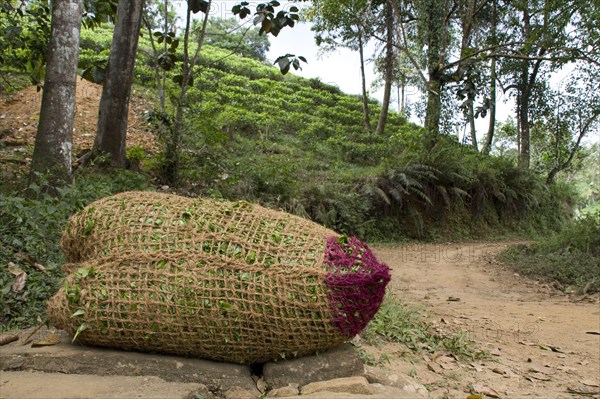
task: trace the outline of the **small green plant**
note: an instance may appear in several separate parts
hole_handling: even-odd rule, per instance
[[[127,149],[127,159],[131,162],[135,162],[139,163],[140,162],[144,159],[146,155],[146,151],[140,146],[136,145]]]
[[[384,365],[385,362],[389,363],[389,354],[384,353],[378,356],[375,355],[368,352],[364,349],[359,347],[360,348],[355,348],[356,353],[362,362],[363,363],[370,366],[376,367]]]

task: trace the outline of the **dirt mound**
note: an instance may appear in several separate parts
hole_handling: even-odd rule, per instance
[[[0,141],[5,144],[0,146],[0,158],[14,160],[18,159],[17,163],[28,163],[30,154],[35,140],[42,97],[42,90],[38,91],[34,85],[16,93],[2,103],[0,113]],[[73,151],[76,155],[92,147],[96,130],[99,104],[103,86],[78,78],[76,92],[76,111],[74,123],[73,146]],[[159,148],[154,135],[148,129],[142,115],[150,106],[133,92],[130,106],[128,120],[127,147],[140,146],[150,152],[156,152]]]

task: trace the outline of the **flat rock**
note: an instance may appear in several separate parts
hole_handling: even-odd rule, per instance
[[[161,399],[165,398],[182,399],[189,399],[201,397],[207,399],[215,398],[206,387],[198,383],[167,382],[160,378],[153,376],[148,377],[136,376],[109,376],[62,374],[22,371],[2,371],[0,379],[0,396],[4,399],[95,399],[99,398],[112,399],[130,398]]]
[[[298,384],[290,384],[287,386],[273,389],[267,393],[266,397],[274,397],[278,398],[287,397],[291,397],[299,395],[299,389]]]
[[[416,399],[421,398],[399,388],[386,386],[379,384],[369,384],[372,390],[372,394],[359,394],[344,392],[328,392],[330,391],[316,392],[311,394],[299,396],[292,396],[281,398],[279,399]]]
[[[369,366],[365,366],[365,376],[368,381],[373,384],[380,384],[382,385],[401,389],[406,392],[413,395],[416,398],[428,398],[429,394],[425,386],[420,383],[416,380],[406,375],[391,371],[387,371],[377,368]]]
[[[225,392],[224,399],[256,399],[260,397],[260,393],[256,389],[251,391],[236,386],[229,389]]]
[[[320,392],[327,392],[334,393],[338,392],[352,394],[373,395],[373,390],[370,386],[366,378],[361,376],[355,376],[353,377],[339,378],[331,380],[314,382],[306,385],[301,388],[301,392],[302,396]]]
[[[328,380],[345,377],[358,376],[362,376],[364,372],[364,366],[352,346],[348,344],[343,344],[329,351],[320,354],[293,359],[266,363],[263,368],[263,377],[268,384],[274,388],[286,387],[290,384],[298,384],[302,386],[312,382]]]
[[[156,376],[167,382],[177,382],[203,384],[211,391],[222,394],[233,387],[239,387],[250,392],[259,393],[252,379],[249,366],[157,354],[148,354],[82,346],[70,343],[70,339],[66,333],[61,333],[61,343],[51,346],[32,348],[30,344],[24,345],[20,341],[28,335],[21,332],[21,339],[10,344],[2,346],[0,353],[0,369],[3,373],[7,371],[37,371],[49,373],[78,374],[101,376]],[[38,340],[44,337],[46,332],[40,331],[33,340]]]
[[[403,390],[405,389],[375,383],[370,385],[373,390],[373,395],[370,399],[388,399],[419,399],[424,397],[421,395]]]

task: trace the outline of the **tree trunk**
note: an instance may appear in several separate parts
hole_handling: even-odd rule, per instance
[[[485,137],[485,141],[481,150],[481,153],[488,156],[492,148],[492,144],[494,141],[494,135],[496,132],[496,57],[493,57],[490,65],[490,120],[487,133]],[[492,0],[492,43],[496,44],[498,36],[498,17],[497,0]]]
[[[518,115],[520,131],[519,132],[519,153],[518,164],[520,168],[528,169],[530,165],[530,128],[528,116],[529,108],[528,100],[530,96],[525,93],[522,93],[519,99],[520,103],[518,107]]]
[[[482,154],[489,155],[493,141],[493,138],[495,133],[496,111],[496,59],[492,58],[491,62],[490,71],[490,94],[489,121],[488,130],[486,136],[485,141],[481,150]]]
[[[166,100],[166,86],[167,74],[166,70],[162,69],[161,78],[161,83],[159,86],[159,97],[161,112],[165,113],[166,111],[165,98]],[[169,0],[164,0],[164,19],[163,32],[169,32]],[[167,55],[168,49],[168,44],[165,39],[163,42],[163,53]],[[175,34],[175,27],[173,31]]]
[[[527,170],[530,166],[530,134],[529,111],[529,103],[532,92],[542,60],[538,59],[533,65],[530,73],[530,60],[522,60],[518,86],[519,93],[517,97],[518,104],[517,107],[517,117],[519,121],[519,149],[518,166]],[[528,2],[526,1],[523,10],[523,30],[526,43],[532,43],[535,39],[532,33]],[[543,56],[544,51],[542,46],[538,55]]]
[[[370,132],[371,129],[369,111],[367,90],[366,87],[365,67],[364,58],[364,46],[362,32],[362,28],[359,27],[359,34],[358,38],[359,42],[360,68],[361,73],[362,93],[362,99],[364,122],[365,131]]]
[[[162,76],[164,76],[164,69],[161,73],[161,69],[157,64],[154,70],[155,74],[155,79],[159,100],[160,109],[163,114],[166,110],[165,105],[165,93]],[[155,43],[151,24],[149,22],[144,16],[142,20],[148,32],[149,38],[150,43],[153,51],[154,58],[158,64],[159,53]]]
[[[400,115],[405,116],[406,116],[406,81],[407,80],[403,79],[401,84],[400,85]]]
[[[192,11],[188,3],[186,14],[186,20],[183,46],[184,47],[182,69],[182,79],[180,91],[176,106],[175,119],[172,128],[170,132],[170,136],[167,140],[165,151],[164,171],[163,173],[167,183],[173,185],[177,184],[179,179],[180,157],[181,138],[184,125],[183,119],[184,115],[184,110],[187,105],[187,91],[189,79],[193,70],[193,63],[190,67],[189,50],[189,39],[191,28],[191,17]],[[206,18],[208,14],[206,14],[203,25],[203,33],[207,20]]]
[[[428,89],[427,96],[427,101],[425,123],[425,128],[430,132],[433,137],[439,135],[439,127],[441,115],[441,92],[442,84],[440,79],[436,72],[430,73],[427,88]]]
[[[117,21],[112,40],[106,80],[104,86],[100,103],[97,132],[93,150],[94,154],[109,154],[111,166],[122,168],[126,166],[126,138],[129,103],[133,78],[135,59],[139,37],[144,0],[119,0],[117,12]]]
[[[386,3],[385,8],[386,41],[385,72],[384,93],[381,110],[376,130],[377,135],[383,134],[387,119],[391,94],[391,88],[393,79],[394,55],[394,45],[393,40],[394,20],[392,7]]]
[[[47,174],[47,179],[52,187],[70,181],[72,169],[72,145],[73,123],[76,104],[75,100],[80,31],[82,14],[82,4],[80,0],[54,0],[52,10],[51,33],[39,121],[30,172],[30,180],[35,181],[38,173]]]
[[[401,110],[403,106],[403,99],[401,99],[401,91],[402,89],[402,94],[403,96],[404,88],[402,83],[398,83],[397,86],[397,112],[401,115],[403,114]]]
[[[494,56],[491,60],[490,69],[490,103],[489,112],[490,116],[487,134],[481,152],[485,155],[489,155],[493,141],[495,132],[496,112],[496,59]],[[497,43],[497,0],[493,0],[492,5],[492,14],[491,29],[492,43]]]
[[[466,8],[461,18],[461,28],[462,32],[460,56],[461,59],[465,58],[467,52],[473,50],[470,45],[472,37],[472,32],[474,27],[476,16],[476,0],[467,0],[465,4]],[[473,64],[473,60],[467,60],[464,62],[460,62],[455,73],[455,78],[457,81],[461,80],[466,72],[470,69]]]
[[[521,122],[520,113],[521,95],[518,91],[517,93],[516,100],[516,112],[517,116],[516,121],[516,132],[517,138],[516,136],[517,148],[517,153],[518,157],[521,152]]]
[[[431,149],[435,144],[440,130],[439,128],[441,116],[441,104],[442,76],[443,72],[440,68],[445,65],[447,56],[448,34],[447,19],[449,4],[448,0],[444,1],[443,5],[435,0],[426,0],[429,17],[427,20],[427,67],[428,71],[427,94],[427,100],[425,120],[425,127],[427,131],[425,139],[426,148]]]
[[[475,99],[471,98],[468,105],[468,115],[470,131],[471,144],[475,151],[478,151],[478,144],[476,134],[475,120],[474,113],[474,100]]]

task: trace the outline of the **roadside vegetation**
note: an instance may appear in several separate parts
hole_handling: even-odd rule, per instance
[[[364,331],[360,334],[361,340],[358,341],[358,351],[366,364],[375,365],[385,361],[385,353],[377,357],[360,348],[360,343],[363,342],[376,347],[385,342],[401,344],[411,352],[416,354],[425,353],[447,352],[463,361],[471,361],[483,359],[490,355],[486,352],[478,349],[473,343],[469,341],[464,331],[441,331],[428,322],[428,314],[414,305],[403,304],[394,294],[388,294],[379,311]]]
[[[500,259],[512,265],[519,274],[551,283],[558,289],[566,293],[575,294],[592,294],[600,292],[600,212],[596,211],[595,213],[586,214],[575,222],[566,226],[561,231],[538,240],[534,244],[513,246],[500,255]]]
[[[79,173],[75,184],[65,187],[55,197],[42,192],[38,185],[30,185],[28,189],[36,194],[28,199],[22,195],[22,191],[0,187],[0,331],[29,326],[37,324],[40,318],[45,320],[46,302],[57,290],[64,275],[61,266],[65,260],[60,248],[60,240],[63,227],[71,215],[93,201],[120,191],[145,189],[149,187],[144,175],[127,171],[116,171],[109,173]]]

